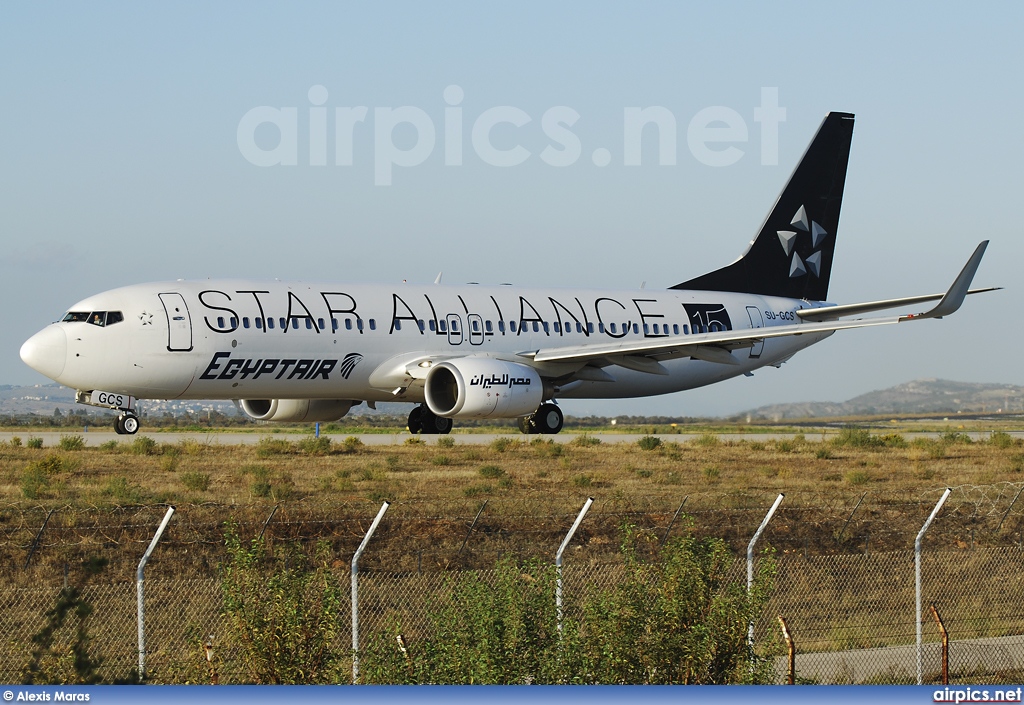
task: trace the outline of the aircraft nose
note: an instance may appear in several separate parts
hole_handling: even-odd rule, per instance
[[[67,338],[63,329],[57,326],[49,326],[27,340],[22,346],[20,352],[21,359],[30,367],[48,377],[55,380],[61,375],[65,368],[67,353]]]

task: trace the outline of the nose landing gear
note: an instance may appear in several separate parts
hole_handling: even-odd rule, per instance
[[[115,430],[118,434],[125,435],[134,435],[139,430],[140,424],[138,416],[131,412],[123,412],[118,417],[115,423]]]

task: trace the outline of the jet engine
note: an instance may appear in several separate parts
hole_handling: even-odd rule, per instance
[[[257,420],[285,422],[326,422],[338,420],[346,415],[352,406],[359,402],[351,400],[292,399],[255,399],[253,400],[240,400],[241,408],[248,415]]]
[[[431,412],[438,416],[452,418],[510,418],[529,415],[537,410],[545,396],[544,385],[536,370],[525,365],[487,358],[464,358],[439,363],[433,366],[427,374],[425,385],[425,401]]]

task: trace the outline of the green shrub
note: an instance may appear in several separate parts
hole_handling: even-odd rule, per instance
[[[38,437],[30,437],[27,443],[27,447],[33,449],[39,449],[43,447],[43,439]]]
[[[716,434],[704,433],[692,442],[696,445],[706,447],[718,447],[721,443],[720,439]]]
[[[968,445],[973,442],[969,435],[965,433],[952,431],[948,431],[940,434],[940,442],[951,445],[958,444]]]
[[[868,472],[861,470],[854,470],[846,473],[846,479],[849,484],[856,486],[860,486],[870,482],[871,478]]]
[[[24,470],[21,476],[19,486],[25,498],[32,500],[39,499],[44,491],[49,487],[49,475],[34,463]]]
[[[998,431],[990,433],[989,443],[996,448],[1005,449],[1019,444],[1019,441],[1006,432]]]
[[[157,443],[151,438],[145,436],[141,436],[134,439],[131,446],[131,452],[136,455],[151,455],[155,453],[157,448]]]
[[[349,454],[359,452],[364,446],[364,445],[360,438],[356,436],[347,436],[342,444],[342,452]]]
[[[702,473],[705,479],[709,482],[714,482],[718,480],[720,475],[720,468],[713,466],[708,466],[703,469]]]
[[[12,436],[9,442],[11,447],[22,447],[22,439],[18,436]]]
[[[496,452],[503,453],[516,447],[519,443],[518,441],[505,436],[501,436],[494,439],[491,444],[491,448]]]
[[[120,450],[120,445],[118,441],[114,440],[110,440],[105,442],[98,447],[105,452],[116,452]]]
[[[449,449],[452,448],[456,445],[454,437],[449,436],[440,436],[437,440],[437,447]]]
[[[446,467],[451,465],[452,461],[451,457],[445,454],[439,454],[431,457],[431,463],[436,466]]]
[[[574,487],[581,488],[588,488],[592,486],[593,482],[591,477],[587,475],[583,474],[577,474],[572,479],[572,483]]]
[[[294,449],[291,443],[287,440],[270,437],[263,437],[256,443],[256,453],[258,458],[266,458],[278,455],[283,455],[292,453]]]
[[[637,441],[638,446],[643,450],[647,451],[654,450],[661,446],[662,442],[660,437],[648,435],[641,438]]]
[[[135,505],[143,503],[145,499],[145,494],[141,487],[134,485],[124,476],[117,476],[108,480],[102,491],[103,495],[110,497],[115,503],[123,505]]]
[[[501,477],[505,474],[504,470],[498,466],[494,465],[486,465],[480,468],[479,473],[483,478],[493,479]]]
[[[561,632],[553,599],[556,573],[551,565],[534,562],[521,566],[508,557],[499,560],[493,572],[467,571],[450,575],[445,586],[428,599],[422,638],[410,643],[405,653],[395,647],[392,634],[403,631],[400,623],[386,633],[374,634],[360,656],[360,674],[365,683],[504,684],[696,684],[774,682],[773,661],[753,656],[747,645],[747,626],[766,606],[774,576],[774,561],[770,553],[759,559],[752,589],[748,592],[744,580],[732,570],[735,559],[724,540],[698,540],[688,535],[659,547],[654,539],[627,526],[623,536],[624,575],[610,584],[598,584],[584,597],[566,600]]]
[[[345,682],[350,675],[344,670],[350,653],[343,646],[343,607],[346,603],[345,593],[330,567],[331,553],[327,543],[318,544],[315,557],[309,559],[292,550],[282,565],[281,557],[269,553],[262,542],[255,540],[244,546],[233,528],[228,529],[226,541],[229,559],[224,567],[221,586],[226,627],[231,635],[230,642],[237,644],[241,652],[239,663],[245,670],[244,681],[260,684],[323,684]]]
[[[570,443],[574,446],[581,447],[587,447],[599,445],[602,443],[601,439],[585,434],[577,435]]]
[[[331,439],[325,436],[318,437],[312,435],[302,438],[297,444],[299,451],[307,455],[322,456],[330,454],[331,450]]]
[[[82,436],[74,435],[62,435],[59,440],[58,447],[60,450],[67,451],[77,451],[83,449],[85,446],[85,441]]]
[[[194,492],[206,492],[209,488],[211,479],[209,473],[193,472],[187,472],[182,474],[181,479],[182,483],[186,490]]]

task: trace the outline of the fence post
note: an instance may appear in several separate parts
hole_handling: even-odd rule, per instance
[[[562,556],[565,549],[577,530],[587,512],[594,501],[592,497],[588,497],[581,511],[560,546],[556,553],[555,565],[556,567],[556,606],[557,630],[560,638],[562,633],[563,612],[562,607]]]
[[[659,545],[664,545],[677,519],[688,499],[688,494],[683,500],[677,509],[666,530],[660,541]]]
[[[358,623],[358,561],[388,508],[391,504],[385,500],[353,557],[351,567],[351,608],[352,616],[351,620],[352,630],[352,681],[354,685],[358,682],[359,666],[358,652],[359,648]]]
[[[52,515],[57,510],[51,507],[42,525],[36,535],[29,550],[23,570],[27,570],[29,566],[34,553],[37,549],[42,535]]]
[[[916,625],[917,667],[917,685],[923,685],[923,656],[922,611],[921,545],[923,537],[951,492],[951,488],[947,487],[919,532],[915,541],[915,583],[916,605],[915,621]]]
[[[948,657],[949,649],[949,644],[948,633],[933,602],[930,606],[930,610],[940,632],[942,647],[942,685],[948,685],[949,681]]]
[[[787,624],[783,617],[779,614],[778,619],[781,626],[784,638],[786,642],[788,651],[788,671],[787,682],[790,686],[795,684],[795,643],[793,640]]]
[[[487,505],[489,500],[485,500],[475,516],[474,520],[472,522],[462,545],[457,555],[461,556],[461,554],[465,548],[474,528]]]
[[[780,493],[764,518],[748,545],[747,550],[747,583],[748,597],[752,590],[754,578],[754,548],[764,530],[784,498],[784,494]],[[754,640],[754,625],[752,620],[748,628],[748,647],[752,649]]]
[[[141,683],[145,678],[145,654],[144,603],[144,569],[149,559],[171,518],[176,508],[172,505],[168,509],[153,538],[137,567],[137,624],[138,646],[138,678]]]

